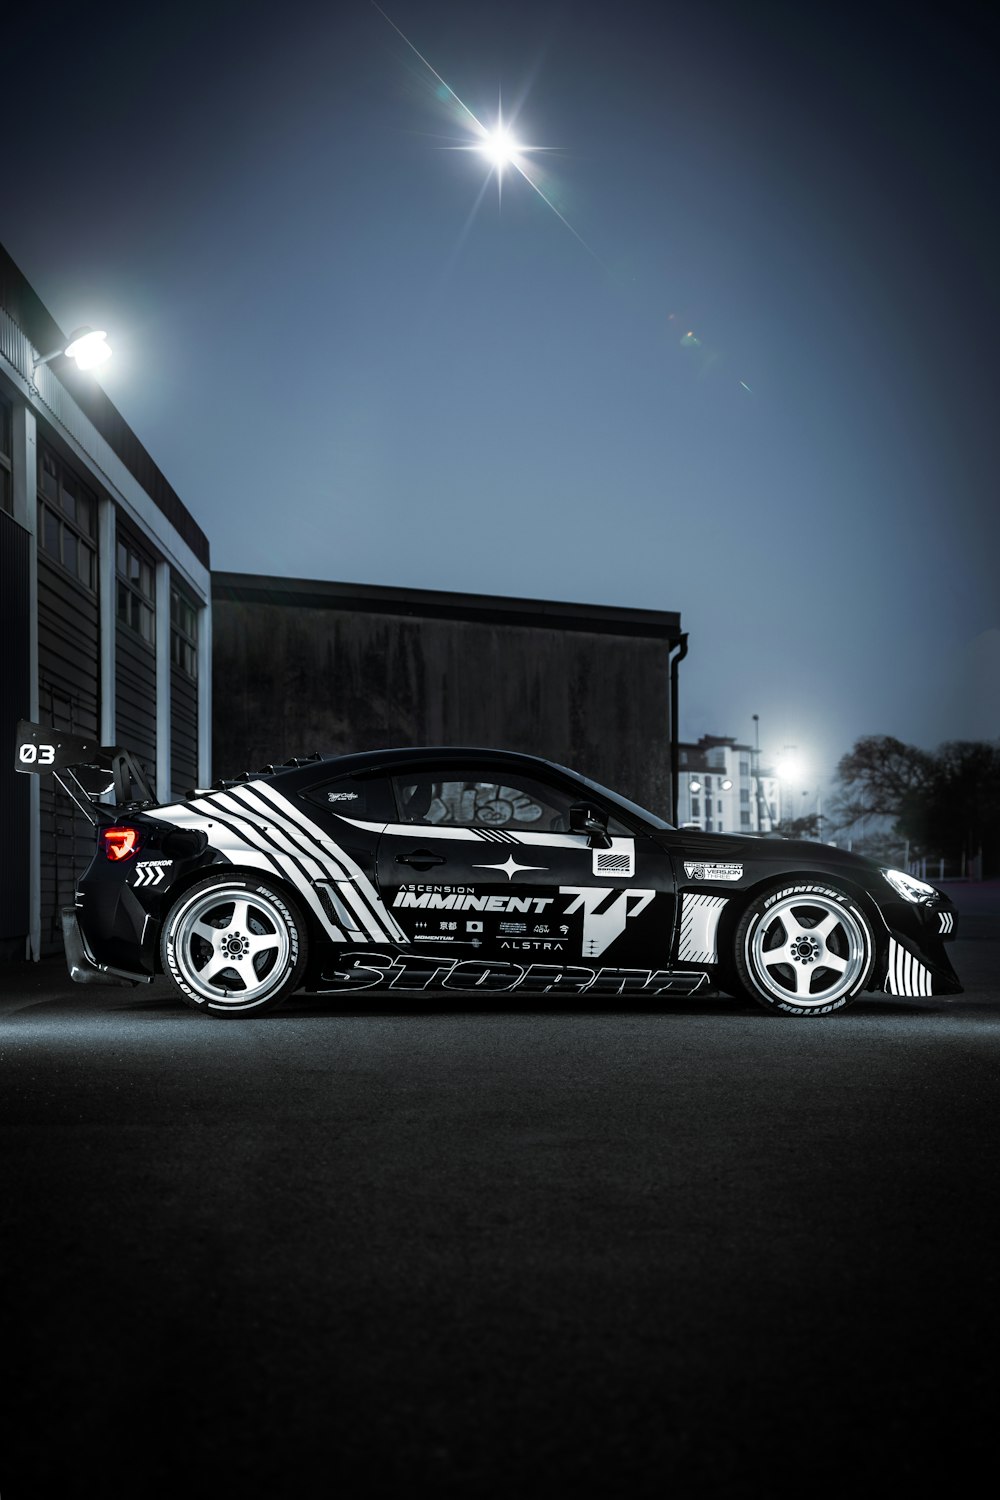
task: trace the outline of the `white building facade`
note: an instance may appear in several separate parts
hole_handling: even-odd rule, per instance
[[[757,767],[755,750],[733,738],[705,735],[696,743],[679,743],[678,803],[675,820],[678,826],[691,826],[710,832],[754,834],[771,832],[780,821],[780,796],[779,781],[772,770]]]

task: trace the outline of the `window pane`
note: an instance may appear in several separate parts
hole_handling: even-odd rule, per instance
[[[128,555],[126,549],[122,543],[118,541],[117,548],[117,570],[120,575],[127,576],[128,568]]]
[[[76,509],[77,483],[74,476],[67,470],[63,469],[61,475],[62,483],[61,504],[64,514],[72,521],[76,521]]]
[[[75,575],[77,571],[77,556],[78,540],[75,533],[68,527],[63,526],[63,556],[62,560],[66,568]]]
[[[121,620],[127,622],[129,617],[129,593],[125,584],[119,581],[117,585],[117,617]]]
[[[59,522],[54,513],[46,507],[43,507],[43,519],[42,544],[45,551],[58,560],[60,556]]]
[[[58,471],[53,457],[46,448],[42,457],[42,490],[46,495],[58,500]]]
[[[95,514],[96,506],[93,497],[85,492],[80,492],[77,497],[77,506],[76,510],[77,524],[81,532],[89,538],[95,536]]]

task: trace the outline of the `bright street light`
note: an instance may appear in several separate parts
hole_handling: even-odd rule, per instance
[[[73,359],[80,370],[89,370],[101,364],[111,357],[112,351],[107,342],[107,333],[103,330],[95,330],[83,325],[72,334],[68,343],[55,349],[33,361],[33,368],[36,369],[63,354]]]
[[[804,767],[802,761],[796,752],[796,746],[785,746],[785,752],[778,762],[775,768],[779,777],[785,781],[799,783],[804,779]]]
[[[83,328],[74,333],[64,352],[69,357],[74,359],[79,369],[84,370],[92,368],[104,362],[111,357],[112,351],[108,344],[106,331]]]

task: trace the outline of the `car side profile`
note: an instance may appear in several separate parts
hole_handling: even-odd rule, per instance
[[[19,770],[52,772],[95,820],[97,848],[63,924],[70,973],[82,983],[117,977],[143,983],[164,972],[187,1005],[218,1016],[246,1016],[270,1012],[292,993],[453,990],[531,995],[678,996],[721,989],[781,1015],[828,1016],[866,991],[927,996],[962,992],[944,946],[956,933],[956,910],[946,894],[912,876],[825,844],[679,829],[591,779],[536,756],[478,747],[405,748],[298,760],[222,781],[181,801],[157,804],[130,756],[37,725],[21,724],[17,752]],[[118,804],[111,808],[85,786],[88,779],[117,787]]]

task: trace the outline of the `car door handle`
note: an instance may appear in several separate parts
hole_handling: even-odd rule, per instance
[[[444,857],[425,849],[419,848],[404,854],[397,854],[395,863],[406,864],[418,870],[425,870],[445,862]]]

